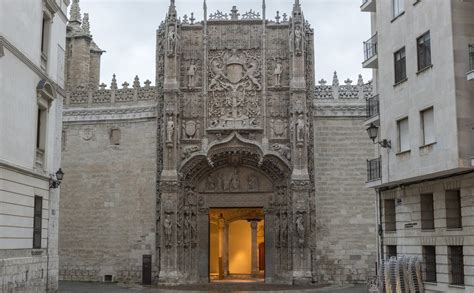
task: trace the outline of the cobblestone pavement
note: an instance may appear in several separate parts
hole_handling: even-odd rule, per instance
[[[292,293],[301,292],[342,293],[366,293],[368,292],[365,286],[361,285],[353,286],[332,286],[321,288],[278,286],[271,286],[259,284],[217,284],[189,287],[185,287],[181,290],[166,288],[160,288],[147,286],[124,284],[109,284],[99,283],[77,282],[69,282],[63,281],[59,283],[59,293],[129,293],[144,292],[167,293],[171,293],[184,292],[188,293],[199,292],[238,292],[242,293],[247,292],[275,292]]]

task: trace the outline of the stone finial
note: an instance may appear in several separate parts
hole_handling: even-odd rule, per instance
[[[101,90],[105,90],[107,85],[105,83],[101,83],[99,86],[100,91]]]
[[[238,20],[240,13],[239,15],[238,10],[235,5],[234,7],[233,5],[230,16],[231,18],[231,20]]]
[[[334,71],[333,80],[333,81],[332,85],[335,86],[339,86],[339,82],[337,74],[337,71]]]
[[[85,34],[90,35],[90,28],[89,15],[88,13],[84,13],[82,24],[82,28]]]
[[[318,82],[320,85],[324,85],[322,86],[326,85],[327,81],[323,79],[322,79]]]
[[[280,17],[281,19],[280,14],[280,12],[278,11],[277,10],[275,19],[277,24],[281,23],[280,22]]]
[[[348,78],[349,79],[347,79],[343,82],[347,85],[352,85],[353,80],[352,82],[352,80]]]
[[[363,78],[361,74],[359,74],[358,79],[358,83],[357,81],[358,86],[363,86],[364,84]]]
[[[125,81],[122,85],[123,89],[128,89],[129,85],[129,83]]]
[[[283,15],[283,22],[287,22],[288,21],[288,17],[287,13],[283,13],[282,17]]]
[[[118,89],[116,77],[116,74],[113,74],[113,76],[111,84],[110,89],[115,90],[117,90]]]
[[[151,84],[151,81],[147,79],[144,83],[145,84],[145,88],[149,88]]]
[[[79,4],[79,0],[73,0],[72,3],[70,11],[70,17],[69,21],[70,23],[75,22],[80,24],[81,22],[81,17]]]
[[[195,13],[191,12],[191,16],[189,20],[190,20],[190,24],[194,24],[194,21],[197,19],[194,18],[194,14]]]
[[[136,75],[134,79],[133,86],[133,88],[140,88],[140,83],[138,75]]]

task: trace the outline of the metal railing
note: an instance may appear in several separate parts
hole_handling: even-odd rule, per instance
[[[370,160],[367,160],[367,180],[370,181],[381,179],[381,157],[378,158]]]
[[[367,117],[368,119],[376,116],[379,115],[380,111],[379,102],[379,95],[374,95],[376,96],[371,97],[366,100],[366,105]]]
[[[376,54],[377,56],[377,34],[376,34],[370,38],[370,39],[363,43],[364,47],[364,61],[366,61],[375,56]]]
[[[469,47],[469,71],[474,71],[474,44],[470,44]]]

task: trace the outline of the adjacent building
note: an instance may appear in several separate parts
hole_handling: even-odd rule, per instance
[[[61,128],[62,106],[64,95],[65,37],[67,20],[66,10],[70,0],[45,0],[41,1],[0,1],[0,292],[41,292],[58,290],[58,224],[59,192],[55,175],[50,176],[59,170],[61,156]]]
[[[364,45],[364,57],[363,67],[373,69],[375,95],[367,101],[370,117],[365,123],[374,141],[379,147],[379,155],[368,160],[368,186],[376,189],[378,197],[379,224],[379,257],[384,258],[392,256],[420,256],[423,260],[425,288],[427,292],[472,292],[474,284],[473,262],[474,242],[474,166],[474,83],[473,79],[474,1],[450,0],[364,0],[361,7],[362,11],[371,13],[373,35]]]
[[[212,282],[216,279],[264,279],[266,283],[344,283],[363,282],[374,273],[376,230],[374,224],[375,202],[371,191],[365,188],[365,158],[375,156],[373,144],[365,138],[365,99],[372,96],[372,85],[361,80],[340,82],[335,73],[332,84],[322,80],[316,86],[314,78],[314,33],[309,23],[305,21],[301,4],[296,0],[290,13],[268,17],[264,0],[261,11],[239,12],[236,6],[229,13],[217,12],[209,14],[204,0],[203,20],[196,21],[197,14],[178,17],[179,7],[171,0],[167,17],[157,31],[156,36],[156,77],[154,85],[137,77],[119,86],[114,75],[109,87],[98,82],[101,51],[91,38],[88,17],[81,17],[77,1],[73,1],[67,37],[67,92],[64,113],[63,165],[66,176],[62,186],[60,233],[60,278],[65,280],[134,282],[175,284]]]

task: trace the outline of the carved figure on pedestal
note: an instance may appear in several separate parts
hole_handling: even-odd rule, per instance
[[[195,86],[195,77],[197,69],[197,67],[194,63],[194,61],[191,61],[191,65],[189,67],[187,72],[188,80],[188,87],[190,88],[194,88]]]
[[[178,36],[175,30],[175,28],[174,26],[170,26],[168,32],[168,39],[167,37],[168,45],[168,56],[174,56],[176,52],[177,43],[178,39]]]
[[[165,237],[165,246],[168,248],[172,247],[172,223],[170,214],[167,214],[164,221],[163,220],[163,225]]]
[[[175,128],[174,124],[173,117],[168,117],[167,125],[166,130],[167,134],[166,141],[170,143],[171,142],[173,142],[173,137]]]
[[[305,140],[305,122],[302,115],[300,115],[296,123],[296,129],[297,141],[300,142],[301,142]]]
[[[303,36],[302,35],[301,29],[298,25],[295,29],[295,50],[298,56],[299,55],[300,55],[302,51],[302,40]]]
[[[280,87],[281,85],[281,75],[283,71],[283,69],[282,64],[277,61],[275,61],[275,67],[273,75],[274,75],[274,86],[276,87]]]
[[[304,246],[305,236],[304,217],[302,212],[297,212],[296,216],[296,220],[295,222],[296,226],[296,230],[298,237],[298,242],[300,247],[302,247]]]

